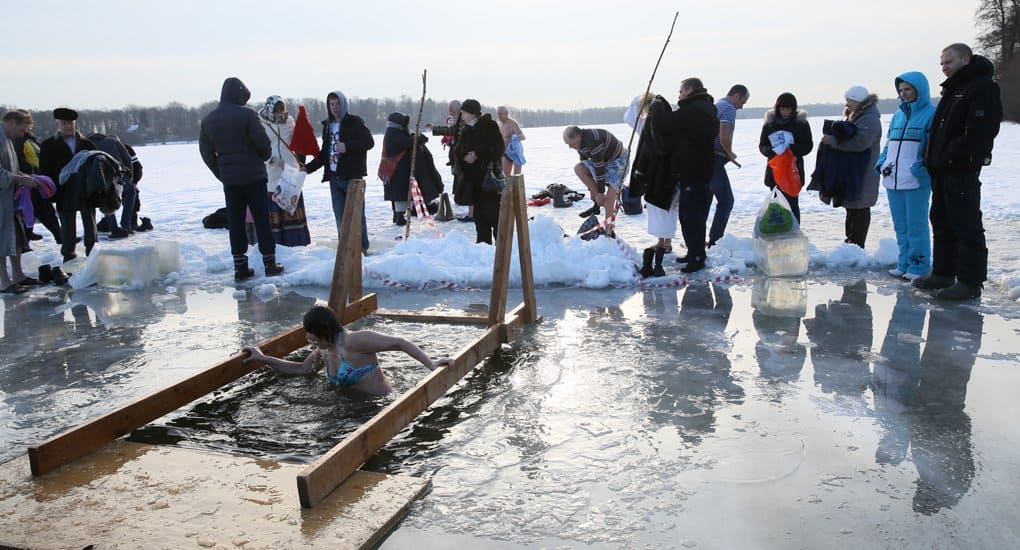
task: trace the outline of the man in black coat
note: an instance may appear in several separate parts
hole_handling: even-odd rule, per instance
[[[219,105],[202,120],[199,146],[202,159],[213,174],[223,185],[228,218],[231,251],[233,256],[235,279],[239,281],[252,277],[255,273],[248,265],[246,253],[248,244],[245,228],[245,210],[249,209],[253,217],[258,243],[267,276],[279,275],[285,268],[275,260],[275,241],[270,227],[268,195],[266,191],[267,175],[265,163],[271,156],[271,143],[255,111],[245,106],[251,93],[239,78],[229,77],[223,83]]]
[[[983,282],[987,279],[987,250],[980,207],[980,171],[983,166],[990,164],[993,145],[1002,119],[1002,108],[999,86],[993,81],[994,67],[988,59],[973,54],[968,45],[956,43],[942,50],[940,62],[947,79],[942,83],[942,97],[937,107],[925,156],[925,164],[932,177],[932,202],[930,212],[933,234],[933,268],[931,274],[920,277],[913,282],[914,287],[929,290],[939,290],[937,298],[951,300],[966,300],[980,297]]]
[[[57,126],[57,133],[43,141],[40,146],[40,174],[50,177],[57,186],[57,191],[54,199],[57,205],[60,230],[61,253],[65,262],[77,257],[75,250],[77,242],[75,213],[79,213],[83,226],[85,251],[88,256],[97,240],[97,232],[94,208],[62,208],[62,187],[59,183],[60,172],[69,163],[76,153],[82,150],[95,150],[94,144],[77,131],[78,112],[67,108],[56,108],[53,113]]]
[[[662,136],[669,154],[670,172],[680,188],[679,219],[688,254],[677,261],[686,265],[680,270],[685,273],[695,272],[705,267],[706,255],[706,224],[712,195],[709,186],[713,171],[715,139],[718,133],[719,125],[713,99],[698,78],[688,78],[681,82],[677,109],[671,112],[661,112],[651,122]]]

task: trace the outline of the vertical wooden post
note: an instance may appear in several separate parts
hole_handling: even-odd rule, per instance
[[[339,319],[343,319],[349,297],[356,299],[361,298],[361,222],[364,199],[365,180],[356,179],[349,182],[343,217],[338,235],[338,243],[329,299],[329,306]]]
[[[493,282],[490,297],[490,303],[488,323],[490,327],[504,322],[509,280],[509,274],[512,250],[514,218],[514,194],[512,185],[507,185],[502,192],[500,200],[500,209],[494,258],[493,271]]]
[[[515,195],[512,203],[515,216],[521,278],[523,301],[525,307],[522,316],[525,323],[534,323],[537,319],[537,303],[535,293],[535,288],[528,222],[525,187],[523,175],[515,175],[510,178],[512,188]]]

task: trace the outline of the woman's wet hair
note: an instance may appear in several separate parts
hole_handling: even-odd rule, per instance
[[[303,326],[306,332],[310,333],[330,343],[335,343],[337,340],[337,334],[343,330],[343,326],[336,317],[332,310],[325,306],[317,305],[309,309],[304,316],[303,321]]]

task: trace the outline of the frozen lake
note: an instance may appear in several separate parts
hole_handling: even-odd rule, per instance
[[[469,376],[368,464],[369,469],[430,477],[434,487],[386,542],[385,547],[767,547],[999,548],[1016,546],[1020,432],[1016,429],[1020,316],[1015,300],[1020,281],[1020,200],[1010,186],[1020,171],[1020,127],[1006,124],[996,147],[996,161],[983,175],[992,280],[979,304],[937,304],[887,275],[892,233],[884,196],[875,210],[867,251],[842,245],[842,212],[802,196],[804,228],[813,245],[811,272],[801,284],[767,282],[750,262],[750,227],[765,190],[760,181],[765,160],[756,153],[758,121],[738,120],[735,149],[745,167],[730,172],[737,201],[728,236],[711,255],[708,269],[682,288],[636,285],[621,251],[603,239],[590,243],[561,240],[557,225],[573,234],[580,209],[534,208],[535,265],[541,322]],[[222,195],[191,144],[141,148],[143,214],[152,217],[157,230],[104,246],[127,247],[164,238],[182,243],[182,270],[145,290],[44,288],[3,301],[0,341],[0,461],[22,454],[28,445],[208,367],[246,344],[295,325],[308,305],[326,297],[336,242],[326,186],[310,179],[305,192],[314,244],[301,250],[277,249],[287,274],[234,288],[225,231],[203,230],[200,218],[222,204]],[[297,461],[315,458],[391,401],[331,391],[322,380],[257,373],[133,434],[137,440]],[[386,308],[484,307],[492,250],[473,244],[473,224],[438,224],[444,238],[416,224],[410,242],[401,243],[375,178],[370,176],[367,202],[372,254],[365,259],[366,282]],[[527,129],[525,176],[530,194],[555,181],[580,189],[571,172],[576,156],[561,143],[559,128]],[[406,334],[435,355],[450,354],[475,335],[468,330],[369,319],[359,325]],[[425,370],[400,356],[383,359],[399,390],[415,384]],[[636,250],[648,245],[644,216],[624,217],[618,232]],[[51,262],[57,253],[50,239],[34,243],[40,258]],[[736,276],[732,285],[710,282],[723,274]],[[457,290],[434,289],[444,281]]]

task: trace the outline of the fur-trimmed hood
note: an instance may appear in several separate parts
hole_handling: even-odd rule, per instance
[[[764,115],[764,119],[765,123],[770,124],[776,122],[776,113],[774,108],[766,111]],[[808,115],[806,111],[802,109],[798,109],[795,116],[793,120],[801,121],[802,122],[806,121]]]

